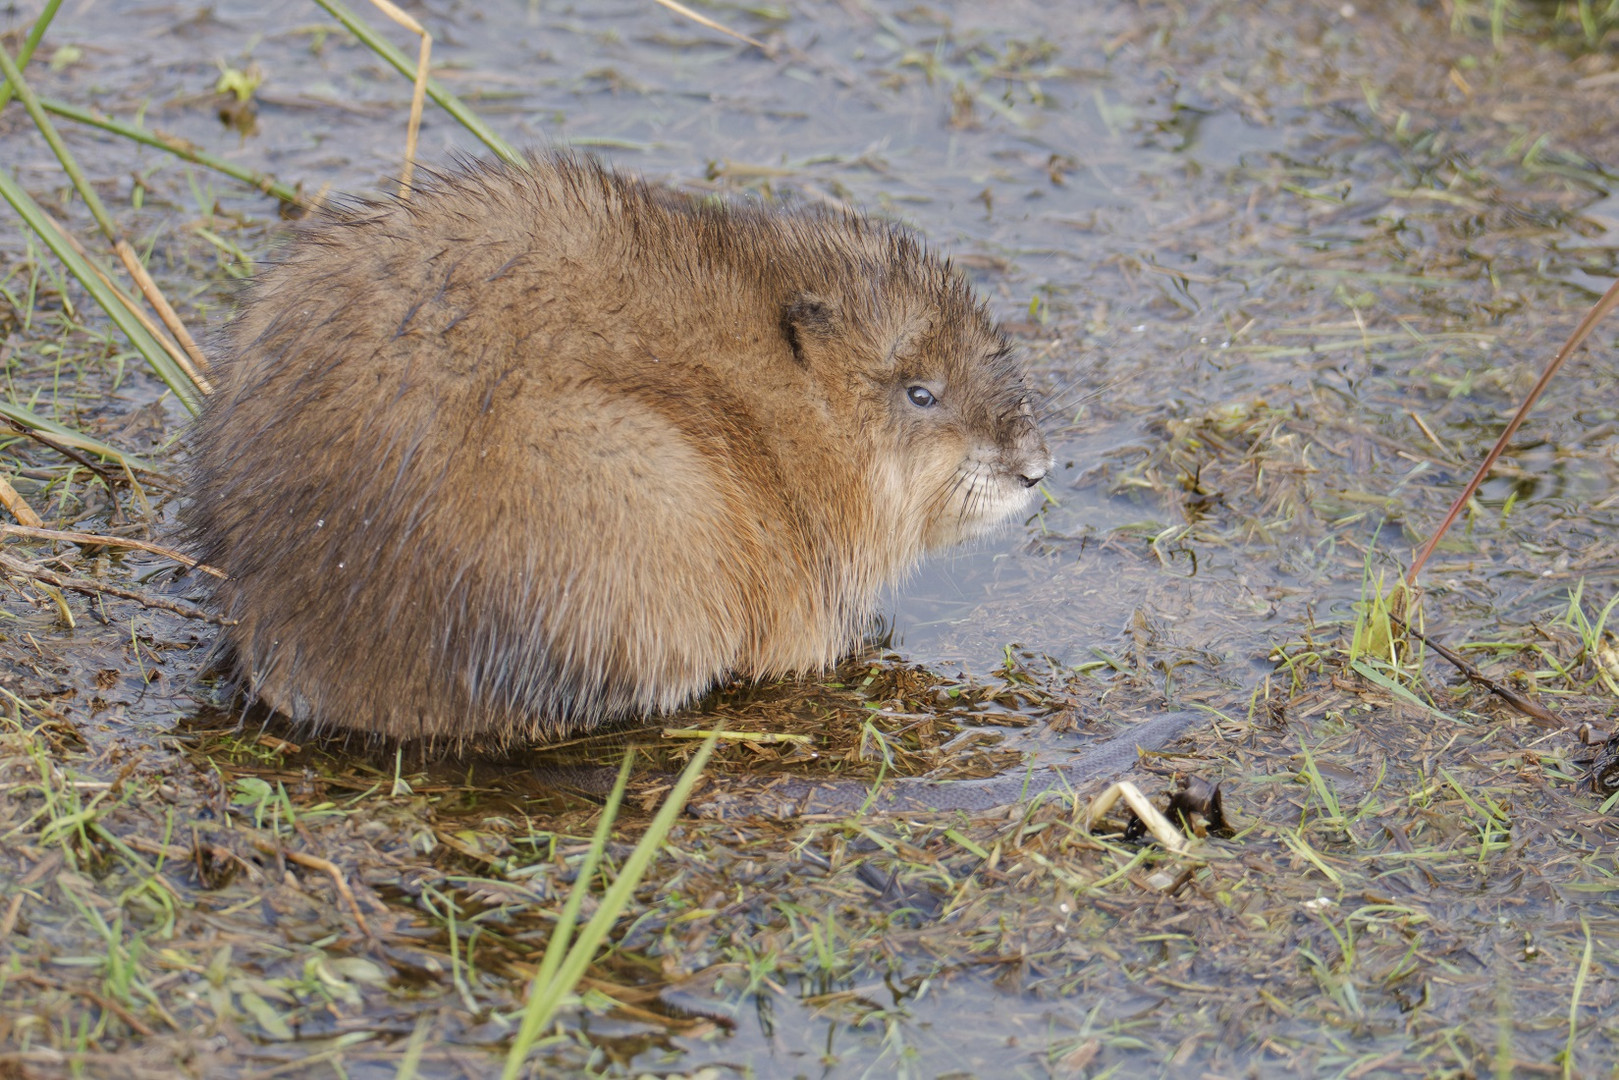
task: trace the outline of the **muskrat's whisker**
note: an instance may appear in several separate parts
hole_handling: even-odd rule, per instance
[[[968,479],[969,473],[965,463],[956,470],[948,484],[942,486],[933,504],[929,509],[929,517],[942,513],[955,499],[956,494]],[[962,522],[958,514],[957,526]]]
[[[1106,395],[1124,381],[1124,376],[1119,376],[1089,385],[1084,392],[1075,396],[1071,394],[1081,382],[1094,374],[1094,367],[1087,371],[1079,371],[1068,376],[1050,390],[1036,390],[1034,396],[1038,407],[1033,408],[1034,416],[1043,421],[1062,421],[1071,423],[1076,412],[1083,406]]]

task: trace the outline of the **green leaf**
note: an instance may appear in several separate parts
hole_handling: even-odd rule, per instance
[[[1364,678],[1394,695],[1401,700],[1431,714],[1458,726],[1465,726],[1464,722],[1425,701],[1408,689],[1358,659],[1349,666]]]
[[[279,1041],[291,1041],[295,1035],[285,1021],[268,1002],[251,990],[240,990],[237,996],[242,1008],[255,1020],[266,1035]]]

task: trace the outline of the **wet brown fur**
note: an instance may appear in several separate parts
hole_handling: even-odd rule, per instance
[[[620,715],[677,708],[729,671],[756,678],[827,665],[857,640],[879,588],[905,574],[923,552],[984,530],[1027,503],[1027,488],[1050,465],[1010,351],[960,277],[903,231],[854,216],[779,212],[692,200],[563,155],[538,155],[527,170],[473,163],[431,178],[406,201],[354,203],[303,229],[276,265],[260,273],[218,351],[217,388],[195,429],[187,526],[198,556],[230,573],[218,596],[237,673],[248,693],[297,720],[397,737],[559,739]],[[924,383],[939,403],[921,409],[906,395]]]

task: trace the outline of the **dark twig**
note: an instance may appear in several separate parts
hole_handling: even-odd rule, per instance
[[[121,515],[121,509],[115,496],[114,478],[101,466],[64,444],[30,428],[12,418],[6,417],[3,421],[26,437],[30,438],[81,465],[101,479],[112,499],[112,504],[115,515]]]
[[[1534,386],[1471,479],[1452,504],[1446,516],[1415,558],[1405,580],[1409,586],[1416,587],[1419,573],[1445,534],[1475,493],[1508,443],[1546,387],[1566,360],[1589,336],[1599,321],[1619,304],[1619,280],[1616,280],[1584,317],[1564,344],[1548,363]]]
[[[1502,685],[1491,678],[1457,654],[1440,643],[1422,634],[1391,613],[1389,617],[1401,632],[1417,638],[1455,666],[1470,681],[1487,689],[1542,726],[1558,730],[1570,730],[1572,726],[1556,714]]]
[[[104,594],[134,601],[148,608],[163,610],[186,617],[223,625],[233,625],[233,621],[211,614],[193,606],[144,593],[74,577],[63,576],[0,552],[0,571],[38,580],[61,590],[69,590],[92,596]]]

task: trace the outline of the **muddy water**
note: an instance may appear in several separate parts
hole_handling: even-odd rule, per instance
[[[1325,543],[1363,546],[1379,534],[1401,558],[1407,547],[1382,519],[1422,534],[1456,470],[1488,435],[1478,415],[1504,407],[1519,375],[1497,372],[1545,353],[1611,262],[1603,174],[1557,156],[1599,150],[1603,126],[1571,100],[1531,106],[1524,99],[1591,74],[1543,48],[1529,60],[1466,68],[1480,44],[1454,35],[1438,12],[1297,6],[1270,10],[1261,26],[1222,6],[1073,11],[1034,3],[922,7],[810,4],[734,16],[778,47],[774,60],[636,4],[452,6],[440,12],[444,80],[517,144],[575,144],[679,186],[865,207],[907,222],[971,270],[999,316],[1024,337],[1046,390],[1060,466],[1040,517],[970,551],[935,560],[891,602],[896,643],[914,659],[986,672],[1010,641],[1065,662],[1095,658],[1140,611],[1162,623],[1168,648],[1201,648],[1234,658],[1265,655],[1311,611],[1340,614],[1360,579],[1297,566]],[[84,55],[41,78],[46,88],[151,123],[311,189],[369,192],[397,169],[404,85],[301,5],[220,5],[198,9],[91,3],[52,34]],[[1265,427],[1255,414],[1318,446],[1314,461],[1262,443],[1229,484],[1252,488],[1267,461],[1295,473],[1293,493],[1193,490],[1204,447],[1155,461],[1172,430],[1191,444],[1200,426]],[[112,188],[126,195],[134,172],[152,192],[142,222],[154,233],[196,217],[199,195],[160,154],[104,146]],[[223,132],[210,93],[222,66],[262,71],[253,135]],[[245,219],[231,236],[252,256],[268,252],[267,204],[203,175],[200,196]],[[430,108],[421,143],[425,161],[480,149],[461,128]],[[1335,440],[1315,423],[1317,409],[1439,459],[1424,470],[1353,430]],[[1451,52],[1493,100],[1479,109],[1415,41]],[[1518,495],[1519,520],[1569,484],[1554,471]],[[1598,461],[1578,478],[1578,497],[1599,502],[1612,486],[1611,464]],[[1326,520],[1310,497],[1341,482],[1359,489]],[[1551,171],[1533,172],[1512,161],[1544,134]],[[31,144],[15,154],[25,181],[55,167]],[[1482,370],[1486,383],[1454,397],[1445,385]],[[1444,448],[1424,438],[1410,414],[1421,414]],[[1237,537],[1255,510],[1273,514]]]
[[[1058,466],[1039,514],[966,551],[934,560],[888,603],[898,650],[925,665],[986,674],[1011,646],[1072,666],[1125,655],[1171,696],[1191,687],[1242,694],[1267,672],[1276,647],[1342,632],[1365,574],[1407,560],[1531,376],[1613,274],[1619,211],[1600,163],[1619,161],[1611,115],[1614,57],[1551,23],[1512,28],[1495,54],[1486,23],[1417,4],[1144,5],[804,3],[704,9],[771,44],[768,58],[646,4],[444,3],[427,9],[444,81],[514,143],[577,145],[677,186],[744,197],[855,205],[907,222],[966,267],[1028,356],[1042,390]],[[36,74],[41,91],[145,121],[312,190],[369,192],[397,170],[408,86],[306,4],[137,5],[87,1],[64,10],[50,40],[80,50]],[[1487,637],[1559,611],[1575,583],[1613,594],[1616,382],[1609,330],[1557,386],[1483,495],[1466,536],[1430,570],[1432,626]],[[871,987],[833,1007],[778,1000],[775,1014],[713,1043],[685,1040],[666,1052],[682,1066],[743,1061],[758,1075],[1015,1074],[1099,1014],[1123,1025],[1151,1010],[1144,992],[1103,1003],[1033,1003],[965,978],[922,997],[889,1000]],[[76,131],[72,143],[135,229],[155,246],[158,275],[194,308],[219,318],[241,260],[197,228],[263,259],[279,227],[269,201],[159,155]],[[0,119],[5,161],[35,191],[58,189],[54,165],[13,106]],[[263,72],[252,134],[223,129],[212,91],[222,66]],[[480,147],[430,106],[420,152],[428,162]],[[132,377],[128,405],[153,391]]]

